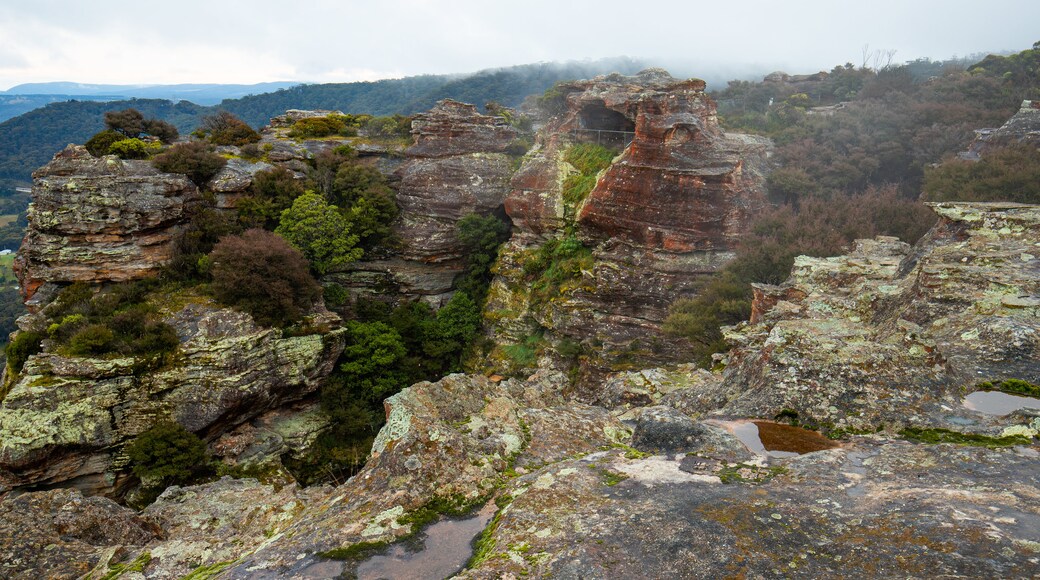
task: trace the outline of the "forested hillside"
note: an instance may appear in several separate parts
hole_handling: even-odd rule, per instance
[[[575,63],[541,63],[480,72],[466,76],[427,75],[371,82],[302,85],[279,91],[224,101],[217,107],[203,107],[187,101],[141,100],[101,102],[72,101],[52,104],[0,123],[0,179],[28,182],[32,171],[46,163],[54,153],[70,142],[81,143],[103,128],[102,117],[105,112],[134,107],[147,116],[171,122],[185,135],[194,129],[202,117],[219,109],[230,111],[254,127],[259,127],[288,109],[319,109],[340,110],[348,113],[377,115],[410,114],[429,109],[439,99],[450,98],[483,106],[488,100],[515,107],[528,95],[540,94],[559,80],[590,77],[611,72],[631,73],[643,67],[643,63],[627,58],[619,58]]]

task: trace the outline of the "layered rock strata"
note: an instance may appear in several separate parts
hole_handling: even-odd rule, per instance
[[[445,99],[428,112],[416,116],[412,126],[414,144],[404,151],[404,163],[394,171],[396,198],[400,213],[392,228],[399,244],[387,259],[353,265],[348,272],[330,277],[356,293],[380,294],[401,299],[421,299],[439,307],[450,298],[453,278],[463,270],[464,249],[457,239],[456,223],[465,215],[475,213],[484,216],[502,213],[503,202],[509,191],[509,181],[513,172],[512,159],[505,151],[518,136],[518,131],[501,117],[479,114],[475,106]]]
[[[95,158],[81,146],[70,145],[45,166],[34,173],[33,200],[28,213],[29,226],[17,262],[20,285],[26,298],[30,298],[44,282],[85,282],[96,283],[132,280],[153,276],[172,256],[175,244],[192,207],[202,201],[198,188],[184,175],[159,173],[149,162],[121,160],[114,156]]]
[[[210,440],[260,414],[315,393],[342,351],[344,329],[285,338],[279,329],[257,327],[249,315],[218,306],[197,295],[180,304],[167,305],[164,320],[175,329],[181,342],[170,362],[156,369],[142,368],[143,361],[130,357],[96,359],[45,352],[30,357],[0,405],[0,492],[23,487],[61,485],[91,493],[119,494],[130,481],[122,446],[157,422],[169,419]],[[333,314],[326,321],[316,321],[316,326],[339,322]]]
[[[595,354],[583,359],[590,370],[624,367],[628,359],[657,362],[681,361],[682,344],[660,340],[660,327],[671,301],[693,293],[698,283],[733,256],[734,247],[756,210],[764,204],[763,180],[770,148],[768,139],[724,133],[718,125],[714,102],[705,94],[702,80],[677,80],[660,70],[650,69],[632,78],[614,75],[559,86],[563,110],[540,131],[538,141],[515,176],[505,207],[515,226],[513,237],[502,251],[486,313],[495,324],[489,335],[506,344],[528,342],[531,336],[542,336],[549,345],[564,340],[577,341]],[[547,296],[532,296],[531,288],[542,283],[529,273],[532,258],[547,240],[569,236],[579,240],[590,258]],[[579,171],[565,160],[569,148],[582,141],[616,148],[618,154],[608,168],[595,177],[595,187],[581,200],[568,193],[568,179]],[[508,350],[492,358],[492,366],[510,366]]]

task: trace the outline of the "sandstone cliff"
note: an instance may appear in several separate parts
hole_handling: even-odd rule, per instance
[[[202,200],[197,187],[184,175],[159,173],[148,161],[125,161],[112,156],[94,158],[82,146],[70,146],[55,156],[51,162],[34,173],[33,202],[28,212],[29,225],[16,265],[23,294],[29,299],[44,282],[101,282],[134,280],[156,275],[162,264],[171,258],[176,240],[188,218],[191,207]]]
[[[559,86],[562,112],[541,129],[535,149],[526,156],[504,206],[515,227],[513,236],[502,252],[485,315],[492,324],[489,336],[506,346],[492,356],[492,366],[523,367],[526,363],[508,355],[512,346],[540,340],[544,343],[577,342],[587,354],[581,361],[587,371],[598,372],[624,366],[632,361],[681,362],[683,346],[660,340],[660,325],[672,300],[693,294],[698,283],[728,260],[754,212],[764,204],[763,180],[770,148],[768,140],[742,135],[726,135],[717,124],[714,104],[705,93],[702,80],[676,80],[660,70],[648,70],[635,77],[610,76]],[[616,147],[617,155],[607,169],[592,177],[596,185],[583,197],[574,196],[568,180],[580,171],[565,159],[571,146],[584,141]],[[531,263],[548,241],[569,237],[581,246],[570,251],[569,273],[552,281],[551,263],[540,278]]]
[[[109,355],[97,357],[65,355],[50,339],[43,342],[43,352],[30,356],[18,373],[8,368],[0,392],[0,493],[19,488],[59,485],[120,496],[131,482],[122,449],[125,444],[157,422],[169,419],[210,440],[265,413],[314,394],[332,369],[343,347],[343,330],[338,329],[339,317],[326,312],[313,313],[310,329],[299,336],[283,337],[281,330],[256,326],[249,315],[222,307],[196,291],[175,286],[149,295],[146,305],[176,333],[177,347],[161,363],[146,356]],[[49,335],[47,309],[59,288],[76,281],[94,287],[155,276],[171,255],[194,209],[205,202],[197,187],[182,175],[160,173],[145,161],[122,161],[113,156],[94,158],[82,147],[70,146],[36,173],[27,234],[19,254],[21,282],[34,314],[19,319],[20,330]]]
[[[456,237],[456,222],[466,214],[500,215],[513,170],[512,157],[505,152],[519,132],[501,117],[480,114],[473,105],[445,99],[429,111],[416,116],[412,126],[414,143],[403,151],[403,163],[393,171],[399,215],[392,227],[398,244],[387,256],[353,263],[348,271],[326,277],[360,294],[375,295],[387,299],[423,299],[438,308],[450,298],[453,280],[464,268],[464,252]]]

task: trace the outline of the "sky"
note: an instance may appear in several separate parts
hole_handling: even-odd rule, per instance
[[[247,84],[270,81],[345,82],[426,74],[459,73],[519,64],[628,56],[673,65],[685,74],[724,70],[736,78],[749,71],[784,70],[792,74],[825,70],[846,62],[861,64],[863,50],[895,50],[894,63],[925,57],[939,59],[976,53],[1025,50],[1040,38],[1040,0],[869,0],[705,1],[697,0],[524,0],[506,3],[493,0],[175,0],[158,2],[111,0],[2,0],[0,7],[0,91],[21,83],[57,81],[116,84],[226,83]]]

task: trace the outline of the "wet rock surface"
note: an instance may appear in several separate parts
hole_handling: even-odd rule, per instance
[[[1040,573],[1040,546],[1035,539],[1040,523],[1035,450],[990,450],[857,439],[844,448],[776,461],[762,467],[752,462],[733,465],[695,456],[680,459],[663,456],[629,460],[621,451],[602,452],[559,463],[512,481],[505,491],[513,501],[499,512],[484,544],[492,546],[477,566],[459,576],[463,578],[495,578],[534,575],[558,578],[678,577],[826,577],[854,573],[867,577],[925,576],[1030,577]]]

